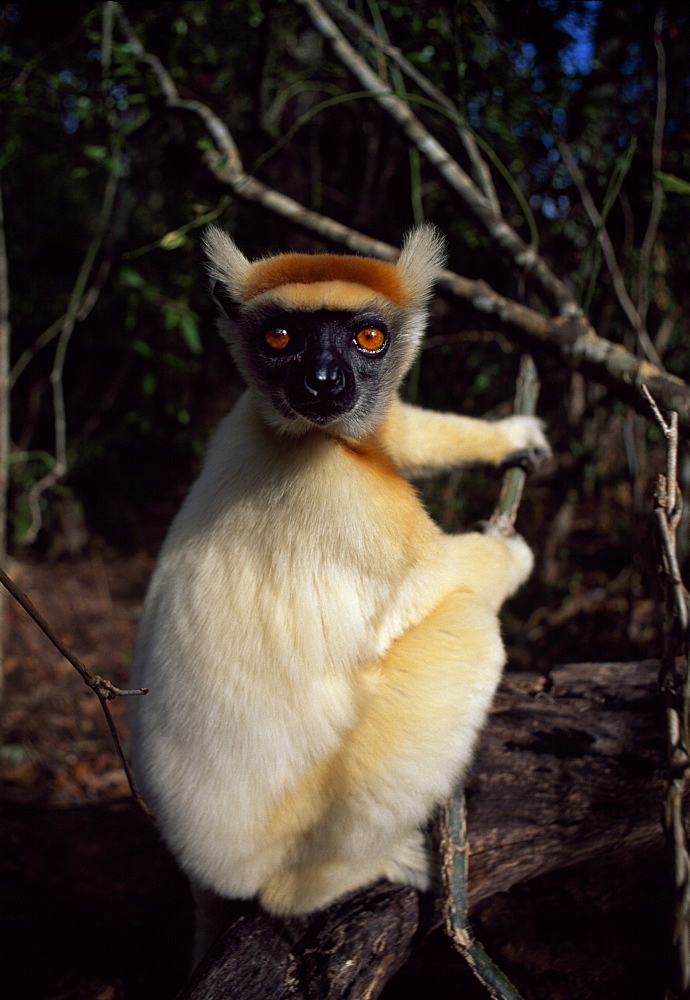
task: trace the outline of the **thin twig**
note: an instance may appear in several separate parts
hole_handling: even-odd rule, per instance
[[[79,314],[86,299],[85,291],[87,283],[108,228],[119,181],[115,174],[110,174],[107,181],[97,231],[87,250],[71,294],[67,310],[61,322],[58,342],[50,380],[53,392],[55,448],[55,461],[49,472],[33,485],[27,497],[32,518],[31,524],[22,540],[23,544],[31,544],[36,538],[41,526],[40,497],[66,474],[68,468],[66,418],[63,383],[63,373],[67,351]]]
[[[169,106],[191,111],[202,119],[216,146],[226,159],[226,169],[239,174],[243,173],[242,162],[236,145],[227,127],[208,107],[198,100],[186,100],[181,98],[174,81],[159,58],[145,49],[139,40],[120,3],[112,3],[120,26],[127,38],[128,44],[135,55],[150,66],[154,73],[168,105]]]
[[[338,0],[325,0],[325,4],[334,16],[344,23],[348,25],[377,49],[393,61],[430,99],[444,109],[454,123],[459,137],[469,157],[476,179],[495,214],[500,217],[502,213],[489,168],[479,149],[474,135],[456,105],[407,59],[398,48],[382,40],[376,32],[353,11]]]
[[[148,808],[138,792],[107,702],[121,696],[145,695],[149,690],[145,688],[130,690],[119,689],[110,681],[95,674],[70,650],[40,613],[28,596],[24,593],[2,568],[0,568],[0,582],[33,620],[59,652],[78,672],[86,685],[92,689],[98,698],[104,713],[107,724],[117,749],[133,797],[144,811],[150,815]]]
[[[464,791],[461,785],[450,800],[440,807],[441,862],[446,930],[454,946],[465,959],[475,975],[494,1000],[521,1000],[518,991],[491,959],[480,942],[475,937],[469,920],[467,879],[469,850],[466,827]],[[511,468],[505,474],[502,489],[491,522],[506,536],[512,534],[527,472],[520,468]],[[535,365],[531,357],[525,354],[522,359],[516,388],[515,413],[532,416],[535,412],[540,388]]]
[[[12,367],[10,374],[10,384],[12,388],[28,365],[36,355],[59,335],[67,320],[67,312],[57,319],[38,336],[32,345],[24,350]],[[97,301],[107,278],[112,264],[112,251],[108,253],[101,263],[98,273],[79,304],[74,318],[76,322],[81,322],[87,318]]]
[[[667,994],[668,1000],[688,1000],[690,996],[690,856],[685,826],[684,809],[690,771],[690,735],[688,731],[690,712],[690,673],[688,667],[690,650],[689,613],[689,595],[682,581],[677,554],[677,529],[682,516],[681,494],[677,482],[678,416],[673,411],[666,420],[651,394],[644,386],[643,393],[667,442],[667,458],[666,473],[657,477],[654,517],[660,549],[659,577],[665,601],[664,644],[659,678],[666,705],[666,733],[668,768],[662,814],[663,826],[672,849],[675,890],[673,941],[676,958],[676,981],[670,985]]]
[[[667,95],[666,64],[665,50],[662,39],[664,13],[662,9],[657,12],[654,27],[654,40],[657,56],[657,97],[652,148],[652,201],[648,223],[639,255],[637,310],[642,325],[646,322],[649,303],[649,266],[653,246],[656,239],[664,201],[664,191],[657,173],[662,170],[663,138],[666,117]]]
[[[501,528],[505,535],[512,534],[527,474],[524,468],[514,467],[506,471],[497,503],[491,522]],[[540,385],[535,364],[530,355],[522,355],[516,387],[514,410],[516,414],[535,415],[540,390]]]
[[[495,213],[489,201],[472,179],[416,117],[405,102],[393,93],[350,44],[317,0],[297,0],[307,11],[317,30],[328,40],[337,56],[382,107],[404,131],[408,138],[437,170],[448,184],[461,198],[497,245],[509,255],[515,264],[535,281],[544,295],[551,301],[561,316],[576,316],[582,313],[567,287],[554,273],[534,248],[526,244],[510,225]]]
[[[110,225],[119,183],[119,163],[108,176],[95,234],[88,247],[72,290],[66,312],[61,322],[53,366],[50,377],[53,395],[55,450],[55,460],[48,472],[32,486],[28,496],[28,502],[31,515],[31,523],[22,540],[24,544],[30,544],[36,539],[42,523],[40,501],[43,494],[63,478],[68,470],[66,411],[64,393],[63,376],[68,347],[79,315],[85,302],[87,286]],[[110,2],[103,5],[102,54],[104,76],[110,70],[106,63],[110,48],[113,21],[114,5]],[[115,151],[114,156],[117,162],[118,157]]]
[[[681,425],[690,429],[690,389],[683,380],[662,370],[614,343],[598,335],[586,317],[549,316],[497,293],[486,281],[471,279],[450,271],[445,271],[440,275],[438,284],[467,303],[479,313],[499,323],[524,341],[539,342],[546,348],[559,352],[564,362],[576,370],[586,371],[589,377],[610,386],[621,396],[628,397],[641,412],[648,412],[637,391],[631,394],[631,388],[645,382],[653,385],[655,395],[665,406],[678,411]],[[127,18],[118,6],[118,22],[133,52],[148,63],[155,75],[169,108],[191,112],[202,121],[213,141],[215,147],[204,154],[205,163],[216,179],[244,200],[261,205],[266,210],[352,252],[393,260],[397,258],[399,250],[304,206],[245,172],[236,146],[225,124],[205,105],[198,101],[185,101],[180,98],[173,80],[157,58],[144,50]]]
[[[464,790],[461,786],[450,799],[440,808],[440,823],[442,870],[442,878],[445,900],[445,921],[446,931],[455,948],[465,960],[478,980],[482,983],[493,1000],[522,1000],[521,995],[488,955],[483,946],[475,937],[469,921],[468,909],[467,876],[469,848],[466,837],[466,816]]]
[[[640,315],[629,294],[611,241],[602,218],[598,210],[575,158],[567,144],[557,139],[558,149],[565,165],[578,190],[583,205],[592,225],[596,232],[612,282],[617,299],[646,357],[655,365],[663,368],[657,352]]]

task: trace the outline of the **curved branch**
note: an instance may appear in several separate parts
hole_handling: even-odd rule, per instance
[[[460,786],[451,798],[440,805],[439,812],[441,879],[444,891],[444,914],[446,931],[455,948],[467,962],[476,977],[485,987],[493,1000],[521,1000],[519,993],[491,958],[474,934],[469,917],[468,890],[468,846],[464,787]],[[505,473],[498,503],[489,523],[504,536],[512,535],[526,475],[525,469],[511,468]],[[530,355],[523,355],[517,384],[514,409],[516,414],[535,415],[540,386],[536,368]]]
[[[13,388],[20,376],[35,356],[58,336],[68,321],[68,312],[57,319],[38,336],[32,345],[22,352],[10,371],[10,387]],[[97,301],[108,277],[112,261],[112,253],[108,252],[101,264],[98,272],[92,283],[83,296],[74,316],[74,322],[81,322],[87,318]]]
[[[398,48],[383,41],[376,32],[354,12],[337,0],[325,0],[326,5],[334,16],[349,26],[368,42],[393,61],[412,82],[435,103],[442,107],[454,123],[459,137],[469,157],[475,177],[496,216],[501,217],[500,205],[489,167],[481,153],[475,137],[456,105],[441,91],[436,88],[402,53]]]
[[[680,424],[690,432],[690,387],[681,379],[634,355],[623,346],[600,337],[585,317],[550,317],[498,294],[485,281],[469,279],[444,271],[438,283],[463,299],[478,312],[498,321],[520,339],[557,353],[568,366],[609,387],[619,397],[645,416],[649,416],[649,406],[640,394],[643,385],[647,385],[664,407],[678,411]]]
[[[105,716],[107,724],[119,755],[133,798],[146,814],[151,816],[150,811],[137,790],[120,738],[107,702],[119,696],[145,695],[149,689],[121,690],[106,679],[94,674],[64,643],[27,596],[0,566],[0,582],[33,620],[55,647],[79,673],[86,685],[92,689],[98,698]]]
[[[603,220],[596,206],[577,163],[566,143],[558,142],[558,149],[567,168],[578,190],[584,207],[597,235],[618,301],[636,335],[638,342],[650,361],[659,366],[661,365],[657,352],[645,327],[641,315],[631,299],[624,282],[623,276],[617,261],[614,248],[607,231]]]
[[[481,314],[499,322],[519,339],[533,347],[535,343],[558,354],[567,365],[606,385],[645,415],[649,415],[648,405],[639,394],[643,383],[648,386],[662,406],[678,412],[681,425],[690,431],[690,387],[680,379],[663,371],[654,364],[634,356],[623,347],[598,336],[585,316],[549,316],[500,295],[485,281],[467,278],[450,271],[443,271],[438,284]],[[188,111],[200,117],[214,141],[215,148],[204,154],[206,164],[219,182],[229,187],[235,194],[303,227],[323,238],[357,253],[395,260],[399,251],[389,244],[372,238],[319,213],[309,210],[293,199],[271,188],[245,172],[235,144],[229,131],[212,110],[200,102],[181,99],[171,78],[158,59],[145,53],[126,17],[118,10],[119,22],[134,51],[148,62],[165,94],[167,106],[172,109]]]
[[[222,151],[227,160],[228,168],[240,173],[244,170],[239,152],[227,127],[208,107],[198,100],[184,99],[180,97],[176,84],[159,58],[145,49],[133,29],[120,4],[115,4],[118,21],[134,54],[150,66],[154,73],[168,106],[188,110],[202,118],[207,129],[218,149]]]
[[[458,193],[490,236],[512,259],[516,266],[528,273],[561,315],[568,316],[580,315],[581,311],[565,284],[555,275],[533,248],[527,245],[505,220],[496,215],[489,201],[480,191],[472,179],[428,131],[405,103],[391,92],[384,82],[355,51],[320,5],[317,0],[297,0],[306,9],[317,29],[331,44],[336,55],[404,131],[407,136],[436,168],[452,189]]]
[[[653,246],[656,239],[664,201],[664,192],[658,174],[662,167],[663,137],[666,115],[667,98],[666,59],[662,35],[664,14],[662,9],[656,15],[654,27],[654,42],[657,55],[657,98],[652,149],[652,167],[653,171],[652,190],[652,201],[648,223],[640,251],[638,278],[638,295],[637,310],[642,322],[646,322],[649,303],[648,281],[650,260]]]

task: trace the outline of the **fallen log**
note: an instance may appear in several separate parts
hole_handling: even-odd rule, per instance
[[[555,667],[548,680],[531,674],[508,674],[499,691],[467,785],[468,836],[470,847],[469,878],[470,904],[541,874],[608,852],[654,840],[660,836],[659,819],[665,761],[663,712],[657,686],[658,661],[633,663],[577,664]]]
[[[663,722],[657,688],[657,663],[576,664],[555,668],[549,678],[525,673],[507,675],[498,695],[467,783],[470,906],[536,877],[600,855],[607,855],[660,839],[659,805],[663,784]],[[279,921],[269,917],[253,903],[232,903],[230,926],[205,959],[179,1000],[306,1000],[375,998],[408,957],[415,937],[426,933],[438,923],[433,900],[408,888],[379,883],[305,920]]]
[[[339,902],[308,920],[273,920],[253,903],[231,904],[236,914],[229,927],[209,953],[178,1000],[255,1000],[322,1000],[334,998],[376,997],[409,955],[413,938],[423,924],[432,925],[424,913],[424,900],[421,894],[411,888],[382,882]]]

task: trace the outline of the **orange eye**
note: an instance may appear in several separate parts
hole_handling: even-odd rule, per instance
[[[362,329],[358,332],[355,338],[356,344],[361,348],[366,351],[374,352],[379,350],[383,345],[385,341],[385,335],[380,329],[372,327]]]
[[[266,343],[275,350],[281,350],[285,348],[289,342],[290,338],[286,330],[282,329],[274,329],[265,332],[264,337]]]

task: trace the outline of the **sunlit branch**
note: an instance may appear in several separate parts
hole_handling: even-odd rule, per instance
[[[494,241],[510,256],[516,266],[536,284],[561,315],[578,315],[580,310],[566,286],[551,270],[534,248],[526,244],[505,220],[497,216],[488,200],[471,178],[429,132],[402,99],[387,90],[385,83],[357,53],[316,0],[297,0],[304,6],[318,30],[330,43],[336,55],[366,89],[370,90],[379,104],[403,130],[407,136],[461,198]]]
[[[584,207],[599,241],[618,301],[648,360],[661,368],[661,363],[656,350],[643,324],[642,319],[627,290],[616,256],[615,251],[602,218],[596,206],[573,154],[565,143],[558,141],[558,148],[564,163],[577,188]]]
[[[662,39],[662,33],[664,17],[663,10],[659,10],[656,15],[654,27],[654,40],[657,56],[657,97],[652,148],[652,201],[648,223],[641,247],[638,271],[637,310],[641,323],[645,324],[649,305],[649,274],[651,254],[657,235],[663,206],[664,194],[662,185],[658,177],[658,172],[662,170],[663,138],[666,116],[667,96],[666,63],[665,50]]]
[[[690,596],[682,581],[677,550],[677,533],[682,515],[681,493],[677,481],[678,451],[679,442],[677,413],[671,412],[665,419],[652,395],[644,386],[643,393],[667,442],[666,472],[658,477],[655,493],[655,523],[659,548],[658,573],[664,597],[664,645],[659,679],[666,710],[666,736],[668,768],[662,814],[662,823],[671,848],[675,888],[674,917],[672,939],[675,952],[675,982],[666,996],[671,1000],[687,998],[690,993],[690,857],[686,827],[685,806],[690,777],[690,751],[687,722],[690,710],[690,677],[688,658],[690,650],[689,611]]]
[[[469,157],[476,179],[495,214],[501,217],[501,209],[489,168],[480,151],[472,131],[468,128],[464,118],[454,103],[441,91],[433,85],[427,77],[414,67],[398,48],[383,41],[374,30],[355,13],[338,0],[323,0],[333,15],[353,29],[377,49],[391,59],[413,83],[435,103],[442,107],[454,123],[459,137]]]
[[[79,673],[86,685],[92,689],[98,698],[119,756],[133,797],[144,811],[150,815],[148,808],[139,794],[111,713],[107,703],[116,697],[125,696],[141,696],[147,694],[147,689],[121,690],[110,681],[95,674],[70,650],[40,613],[29,598],[16,584],[0,566],[0,583],[22,607],[55,647]]]
[[[648,410],[639,393],[639,387],[643,382],[652,388],[657,399],[667,408],[678,411],[681,425],[690,429],[690,388],[679,378],[663,371],[657,366],[632,354],[623,347],[598,336],[585,316],[550,316],[498,294],[487,282],[444,271],[439,280],[439,285],[468,304],[482,316],[488,317],[529,346],[539,345],[559,355],[567,365],[612,388],[614,392],[646,414]],[[333,219],[306,208],[298,202],[268,186],[244,171],[237,147],[227,127],[209,107],[200,102],[181,99],[172,79],[158,59],[145,52],[128,20],[118,7],[118,21],[132,49],[150,66],[164,94],[168,108],[192,113],[200,118],[212,138],[214,148],[203,154],[206,164],[217,180],[246,201],[255,203],[324,239],[357,253],[394,261],[399,251],[390,245],[361,233]]]

